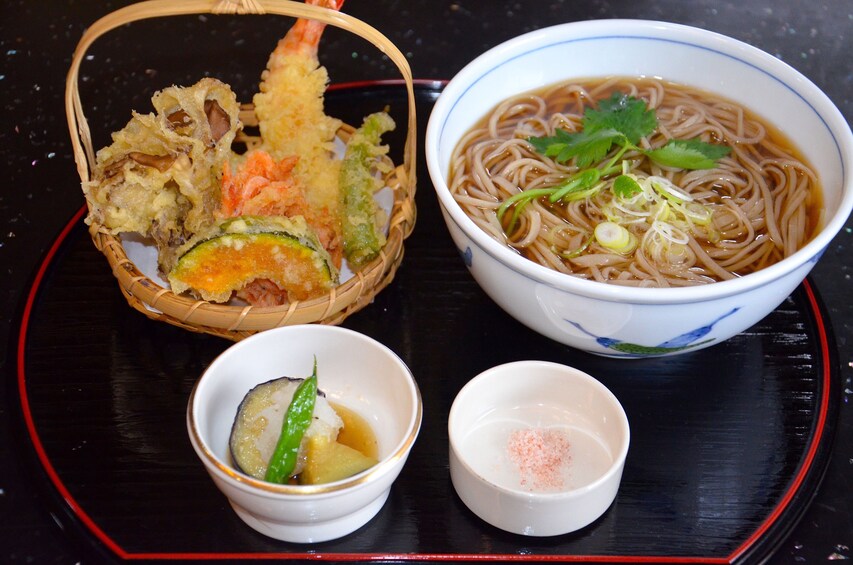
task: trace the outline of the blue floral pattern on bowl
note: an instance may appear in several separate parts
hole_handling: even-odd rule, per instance
[[[464,251],[458,250],[460,255],[462,258],[465,264],[468,268],[472,268],[473,256],[472,251],[470,247],[466,247]]]
[[[702,340],[713,328],[717,323],[741,309],[737,306],[708,324],[685,333],[657,345],[650,346],[637,344],[606,337],[597,336],[584,329],[579,323],[564,319],[585,334],[595,338],[598,344],[613,351],[610,355],[633,358],[659,356],[682,351],[693,348],[713,342],[714,338]]]

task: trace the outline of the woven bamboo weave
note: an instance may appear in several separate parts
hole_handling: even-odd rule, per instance
[[[238,306],[212,303],[173,293],[142,273],[128,257],[119,239],[102,226],[92,223],[89,231],[96,248],[104,254],[128,304],[150,318],[193,331],[207,333],[236,341],[258,332],[278,326],[311,323],[338,324],[370,303],[376,295],[392,281],[403,257],[404,241],[413,230],[416,214],[414,199],[415,192],[416,114],[412,74],[406,58],[391,41],[371,26],[347,14],[287,0],[150,0],[128,6],[108,14],[93,24],[82,37],[74,54],[66,83],[66,112],[76,165],[81,181],[89,181],[95,166],[95,151],[78,89],[78,75],[87,51],[94,41],[113,29],[142,19],[195,14],[251,14],[313,19],[342,29],[369,41],[395,64],[406,84],[408,106],[406,139],[402,162],[387,175],[386,184],[394,193],[387,240],[379,256],[325,296],[274,307]],[[241,113],[241,119],[251,125],[253,114],[250,104]],[[338,134],[344,140],[353,130],[346,124]]]

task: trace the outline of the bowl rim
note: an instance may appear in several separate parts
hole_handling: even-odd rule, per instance
[[[467,474],[483,484],[503,495],[531,500],[540,500],[544,502],[558,502],[568,499],[578,498],[607,485],[624,467],[631,441],[630,423],[624,408],[616,395],[600,381],[589,374],[572,366],[556,362],[530,359],[505,363],[488,368],[469,380],[458,392],[449,411],[447,427],[449,446],[459,464],[463,466]],[[460,438],[453,433],[453,423],[459,416],[459,411],[463,409],[461,403],[474,387],[487,380],[496,378],[496,374],[506,371],[534,367],[568,378],[579,379],[592,385],[596,391],[611,402],[619,413],[618,426],[624,437],[617,452],[613,452],[613,460],[604,473],[593,481],[580,487],[552,492],[532,492],[504,486],[488,479],[473,468],[459,445]]]
[[[379,480],[390,473],[406,460],[419,434],[423,418],[423,405],[422,398],[416,379],[407,365],[397,354],[384,344],[360,332],[337,326],[318,324],[300,324],[273,328],[250,336],[229,346],[211,362],[194,384],[188,400],[186,417],[189,436],[194,449],[206,468],[231,484],[247,492],[273,497],[295,496],[294,500],[304,500],[309,496],[335,495]],[[199,408],[197,401],[198,393],[208,380],[211,369],[223,362],[225,357],[234,355],[253,342],[279,334],[297,333],[301,331],[341,334],[374,347],[387,356],[400,368],[413,402],[413,408],[402,438],[395,446],[390,454],[378,461],[376,465],[353,476],[333,482],[314,485],[295,485],[270,483],[239,472],[216,455],[198,430],[196,414]]]
[[[853,209],[853,135],[845,118],[831,100],[812,82],[789,64],[747,43],[719,33],[687,25],[653,20],[613,19],[573,22],[546,27],[517,36],[495,46],[473,59],[450,80],[438,98],[429,117],[425,137],[425,149],[427,168],[442,209],[468,238],[493,259],[521,275],[560,290],[568,291],[584,296],[623,303],[646,304],[674,304],[719,299],[763,286],[783,277],[810,262],[815,263],[834,237],[841,231]],[[562,273],[526,259],[510,248],[497,241],[477,226],[461,209],[452,196],[441,172],[443,164],[438,161],[438,144],[444,126],[454,105],[476,81],[507,61],[536,49],[564,42],[591,38],[649,39],[698,46],[737,60],[768,76],[793,92],[814,110],[837,145],[841,167],[841,189],[839,205],[834,211],[828,210],[820,231],[794,254],[758,271],[730,280],[695,286],[659,288],[643,288],[604,284]]]

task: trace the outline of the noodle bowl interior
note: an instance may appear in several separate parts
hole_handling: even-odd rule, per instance
[[[451,157],[449,185],[456,201],[480,228],[534,262],[574,276],[616,284],[649,287],[665,287],[704,284],[743,276],[779,261],[797,251],[817,233],[824,210],[817,175],[800,157],[790,142],[748,110],[714,94],[659,80],[614,77],[567,82],[517,96],[501,103],[464,136]]]

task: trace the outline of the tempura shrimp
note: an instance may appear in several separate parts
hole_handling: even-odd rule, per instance
[[[299,157],[293,173],[305,190],[306,197],[313,206],[326,209],[335,216],[339,213],[340,205],[338,182],[340,162],[333,154],[335,136],[342,122],[324,113],[324,93],[328,84],[328,72],[318,61],[318,45],[326,24],[313,20],[298,19],[273,51],[263,74],[259,90],[253,100],[263,142],[261,147],[277,160],[293,156]],[[343,0],[306,0],[306,3],[337,10],[343,4]]]

